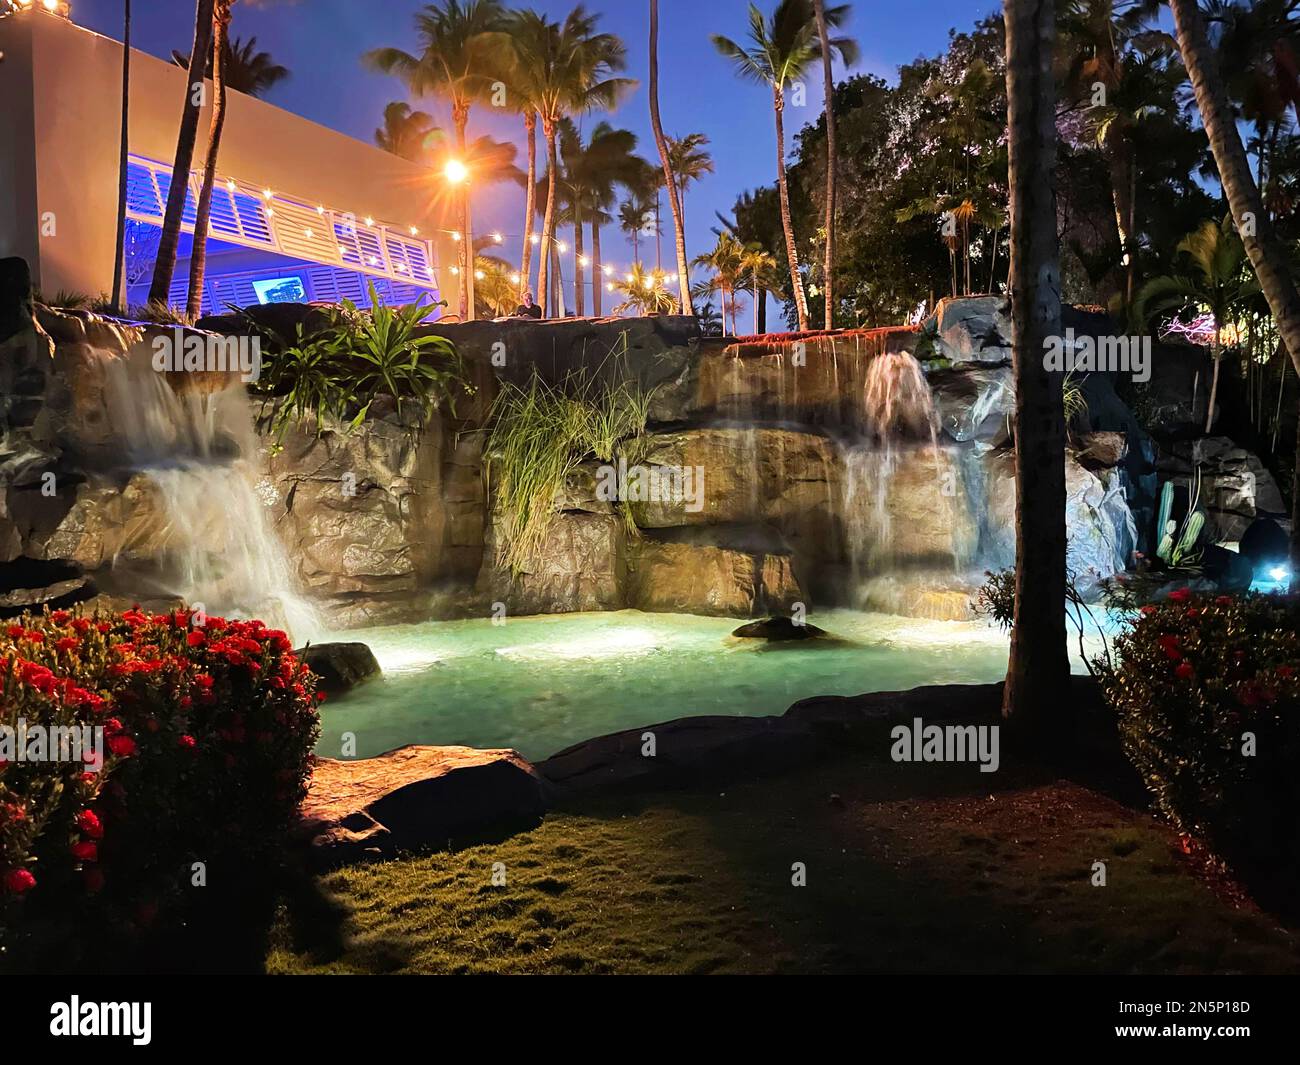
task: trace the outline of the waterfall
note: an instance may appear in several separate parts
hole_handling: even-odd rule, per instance
[[[260,619],[302,640],[320,630],[320,619],[311,604],[296,591],[291,564],[271,526],[269,507],[276,497],[273,488],[259,481],[258,442],[245,385],[235,377],[216,391],[174,390],[137,350],[110,365],[106,381],[108,409],[131,471],[145,476],[157,489],[166,528],[160,530],[164,584],[168,591],[214,615]]]

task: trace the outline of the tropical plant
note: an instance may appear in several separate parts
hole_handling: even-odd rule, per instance
[[[649,13],[649,103],[652,128],[662,168],[663,186],[668,192],[675,230],[675,246],[681,307],[688,313],[694,313],[691,304],[689,268],[686,249],[683,204],[669,143],[664,133],[660,114],[658,84],[658,0],[650,0]],[[659,197],[656,193],[656,208]]]
[[[367,51],[362,61],[372,69],[398,77],[413,96],[438,96],[450,103],[456,150],[463,159],[467,150],[467,127],[472,103],[489,95],[507,43],[505,9],[499,0],[444,0],[424,7],[414,17],[419,50],[414,54],[392,46]],[[469,294],[471,283],[470,249],[473,241],[469,212],[469,182],[460,183],[455,194],[459,217],[458,228],[462,238],[458,243],[459,311],[462,321],[470,316]]]
[[[268,52],[257,50],[257,37],[250,37],[246,42],[237,37],[231,38],[227,37],[221,48],[221,52],[227,88],[251,96],[260,98],[270,89],[290,76],[288,68],[275,62]],[[189,57],[182,52],[172,51],[172,58],[177,65],[188,69]],[[214,71],[213,56],[215,51],[207,57],[206,74],[212,78]]]
[[[169,303],[171,282],[174,273],[198,125],[202,96],[192,88],[202,83],[204,67],[213,37],[213,16],[215,0],[196,0],[194,41],[191,50],[188,74],[184,88],[182,116],[154,267],[148,298],[150,304],[165,304]]]
[[[406,102],[397,101],[387,104],[383,114],[383,124],[374,131],[374,143],[380,148],[408,161],[427,166],[434,165],[434,153],[442,138],[442,132],[428,113],[412,109]]]
[[[710,139],[703,133],[689,133],[682,138],[668,136],[667,141],[671,168],[676,181],[683,228],[686,224],[685,195],[688,186],[701,180],[705,175],[714,173],[715,169],[711,153],[706,149]]]
[[[693,260],[695,265],[704,267],[712,271],[712,276],[705,286],[705,291],[717,291],[721,298],[724,327],[729,312],[731,320],[731,334],[737,335],[735,292],[743,285],[745,247],[729,232],[719,232],[714,248]]]
[[[759,244],[752,242],[744,246],[741,257],[742,281],[750,290],[753,306],[753,333],[758,334],[763,331],[765,304],[767,293],[778,291],[779,281],[776,258]]]
[[[299,322],[293,342],[282,344],[273,336],[263,348],[269,359],[256,388],[264,395],[269,428],[279,443],[293,425],[313,422],[318,434],[331,419],[345,423],[345,431],[352,431],[365,421],[379,397],[390,397],[403,427],[418,433],[441,402],[453,406],[457,391],[472,391],[462,360],[449,339],[419,330],[433,307],[422,298],[404,307],[387,307],[369,282],[370,310],[361,310],[350,299],[327,311],[327,325],[308,335]],[[254,319],[249,318],[250,327],[261,330]]]
[[[723,35],[714,34],[711,39],[720,53],[731,60],[739,77],[767,85],[771,88],[776,128],[778,193],[793,295],[800,331],[808,330],[808,309],[801,276],[791,213],[785,159],[784,127],[785,89],[789,83],[803,79],[811,66],[821,58],[822,49],[811,0],[780,0],[769,21],[752,2],[749,7],[749,35],[747,44],[743,45]],[[851,38],[837,37],[830,40],[830,47],[846,65],[855,62],[858,54],[856,43]],[[848,18],[849,5],[838,5],[825,11],[825,20],[829,28],[838,30]]]
[[[678,313],[678,305],[674,296],[664,288],[665,278],[662,271],[648,270],[639,263],[633,263],[625,279],[611,281],[614,290],[623,293],[626,299],[612,309],[614,314],[621,314],[632,309],[642,316]]]
[[[1213,427],[1225,338],[1230,341],[1235,337],[1234,320],[1244,308],[1244,304],[1259,291],[1258,283],[1247,269],[1244,246],[1228,215],[1219,224],[1209,219],[1182,240],[1176,248],[1188,268],[1182,273],[1154,277],[1141,287],[1136,302],[1136,312],[1140,320],[1148,322],[1159,315],[1171,311],[1180,314],[1189,309],[1208,311],[1212,318],[1210,345],[1213,359],[1213,371],[1205,428],[1207,435]]]
[[[642,388],[630,374],[618,372],[620,355],[616,348],[612,374],[603,366],[591,374],[585,368],[572,373],[556,386],[543,380],[535,369],[526,385],[505,381],[489,413],[490,428],[484,451],[489,485],[493,490],[496,512],[502,517],[501,536],[497,544],[498,560],[516,574],[536,560],[554,516],[556,496],[582,461],[591,458],[610,464],[621,456],[632,466],[642,458],[651,392]],[[630,532],[636,533],[624,500],[619,502]]]
[[[489,255],[475,254],[475,281],[476,317],[503,317],[513,312],[518,303],[518,286],[513,276],[513,267],[503,259]]]
[[[561,119],[596,109],[613,109],[635,82],[615,75],[626,66],[626,48],[617,36],[596,31],[599,17],[578,4],[560,24],[539,15],[531,16],[527,35],[516,25],[514,32],[514,68],[533,100],[541,123],[547,151],[547,194],[539,252],[538,290],[544,307],[550,312],[548,281],[559,209],[557,186],[560,174],[558,143]]]
[[[823,72],[824,112],[826,127],[826,165],[825,240],[823,274],[824,304],[824,328],[828,330],[834,328],[834,283],[836,236],[837,170],[837,135],[834,102],[834,85],[831,41],[824,0],[814,0],[815,19],[820,43]]]
[[[629,196],[619,205],[618,216],[619,226],[631,239],[633,246],[633,262],[638,265],[641,259],[639,245],[640,236],[654,225],[654,205],[647,200],[634,196]]]

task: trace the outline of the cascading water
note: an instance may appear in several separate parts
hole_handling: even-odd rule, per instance
[[[270,524],[265,490],[260,495],[255,460],[259,448],[244,384],[234,377],[218,391],[176,390],[142,358],[130,357],[113,362],[107,374],[108,404],[114,427],[124,444],[130,469],[145,476],[156,488],[165,525],[159,534],[166,590],[202,607],[209,614],[259,619],[285,628],[300,641],[321,629],[317,611],[295,590],[290,563]]]

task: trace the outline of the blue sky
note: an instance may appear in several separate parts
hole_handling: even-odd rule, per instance
[[[710,43],[711,32],[742,38],[746,27],[746,0],[660,0],[661,110],[666,132],[676,135],[699,131],[710,137],[717,172],[688,190],[688,248],[692,257],[712,244],[714,211],[729,213],[737,193],[775,180],[775,139],[769,95],[760,87],[738,81]],[[414,48],[410,16],[422,5],[414,0],[244,0],[236,4],[232,34],[257,37],[259,45],[293,73],[266,98],[278,106],[369,142],[386,103],[407,97],[396,80],[364,70],[358,57],[369,48],[386,45]],[[956,0],[913,0],[909,3],[857,1],[847,31],[859,41],[863,58],[854,69],[893,79],[898,65],[943,49],[950,27],[966,29],[1001,4]],[[628,75],[643,82],[609,120],[637,132],[642,154],[655,157],[645,89],[649,3],[632,0],[597,0],[586,6],[602,15],[601,28],[624,37],[629,49]],[[185,0],[133,0],[133,44],[147,52],[166,57],[172,49],[188,50],[193,28],[193,5]],[[520,193],[502,187],[475,200],[475,231],[517,234],[522,228]],[[121,0],[74,0],[74,21],[109,36],[121,38]],[[470,131],[518,141],[522,163],[523,135],[517,121],[481,108],[471,114]],[[821,107],[820,74],[809,87],[805,120],[796,109],[787,117],[787,141],[805,121],[814,121]],[[630,243],[612,227],[603,234],[606,259],[620,265],[631,259]],[[532,0],[531,6],[558,20],[572,8],[571,0]],[[435,100],[411,101],[446,123],[446,112]],[[670,258],[671,221],[665,227],[665,256]],[[760,7],[768,12],[776,0],[760,0]]]

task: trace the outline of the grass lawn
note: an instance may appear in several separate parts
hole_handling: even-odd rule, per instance
[[[899,765],[854,751],[829,762],[711,792],[665,792],[637,799],[588,801],[550,814],[537,828],[496,843],[343,869],[318,882],[329,904],[286,903],[278,916],[265,966],[272,972],[418,973],[1119,972],[1299,972],[1300,943],[1275,920],[1233,894],[1230,884],[1205,880],[1180,852],[1177,837],[1147,816],[1084,786],[1044,773],[979,774],[974,765]],[[1093,862],[1106,863],[1107,886],[1091,886]],[[792,863],[806,864],[807,885],[792,886]],[[507,883],[492,885],[495,862]]]

